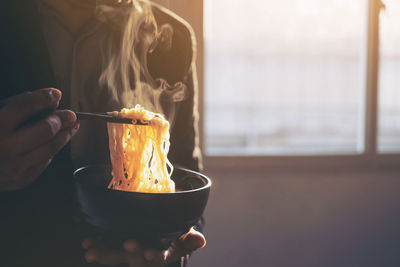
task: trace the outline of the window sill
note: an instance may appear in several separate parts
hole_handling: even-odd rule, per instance
[[[379,154],[371,155],[364,153],[363,154],[343,155],[330,155],[290,156],[204,156],[204,166],[206,172],[222,172],[226,171],[233,172],[259,172],[282,171],[301,171],[324,170],[367,170],[396,169],[400,170],[400,154]]]

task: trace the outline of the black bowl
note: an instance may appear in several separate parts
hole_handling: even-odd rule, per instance
[[[198,222],[206,206],[211,186],[211,180],[203,174],[182,168],[175,168],[171,178],[174,180],[177,192],[171,193],[152,193],[130,192],[108,189],[106,188],[111,180],[111,165],[94,165],[77,169],[74,173],[79,209],[82,220],[88,224],[100,229],[128,238],[133,238],[149,247],[167,247],[169,243],[187,231]]]

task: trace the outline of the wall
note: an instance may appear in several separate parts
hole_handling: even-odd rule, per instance
[[[212,192],[206,212],[207,223],[205,232],[208,242],[206,247],[193,255],[190,263],[190,267],[210,266],[228,266],[232,267],[255,266],[400,266],[399,244],[400,240],[400,170],[352,171],[331,170],[329,171],[303,172],[299,174],[287,172],[257,173],[208,172],[213,181]]]

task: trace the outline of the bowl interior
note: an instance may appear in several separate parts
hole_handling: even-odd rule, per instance
[[[178,167],[174,169],[171,179],[175,182],[176,189],[177,191],[173,193],[161,193],[164,194],[174,194],[182,192],[186,192],[194,190],[201,190],[211,186],[211,180],[206,176],[200,173],[190,170]],[[94,186],[102,188],[107,188],[108,184],[112,181],[112,177],[111,173],[113,168],[109,165],[93,165],[91,166],[81,167],[74,172],[74,176],[77,182],[83,185],[90,186]],[[150,195],[154,194],[157,195],[160,193],[151,193],[129,192],[125,193],[132,194],[145,194]]]

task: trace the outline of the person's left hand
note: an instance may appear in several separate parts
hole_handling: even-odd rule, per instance
[[[173,241],[169,249],[165,251],[160,251],[149,249],[144,249],[136,242],[132,240],[125,241],[123,245],[123,250],[112,250],[104,247],[104,246],[100,241],[93,239],[86,239],[82,242],[82,246],[86,251],[85,255],[86,261],[90,263],[95,262],[106,265],[116,265],[124,263],[128,263],[130,267],[157,267],[164,266],[179,261],[181,257],[185,256],[197,249],[204,247],[206,243],[205,237],[199,232],[192,228],[189,232],[183,235],[177,240]]]

